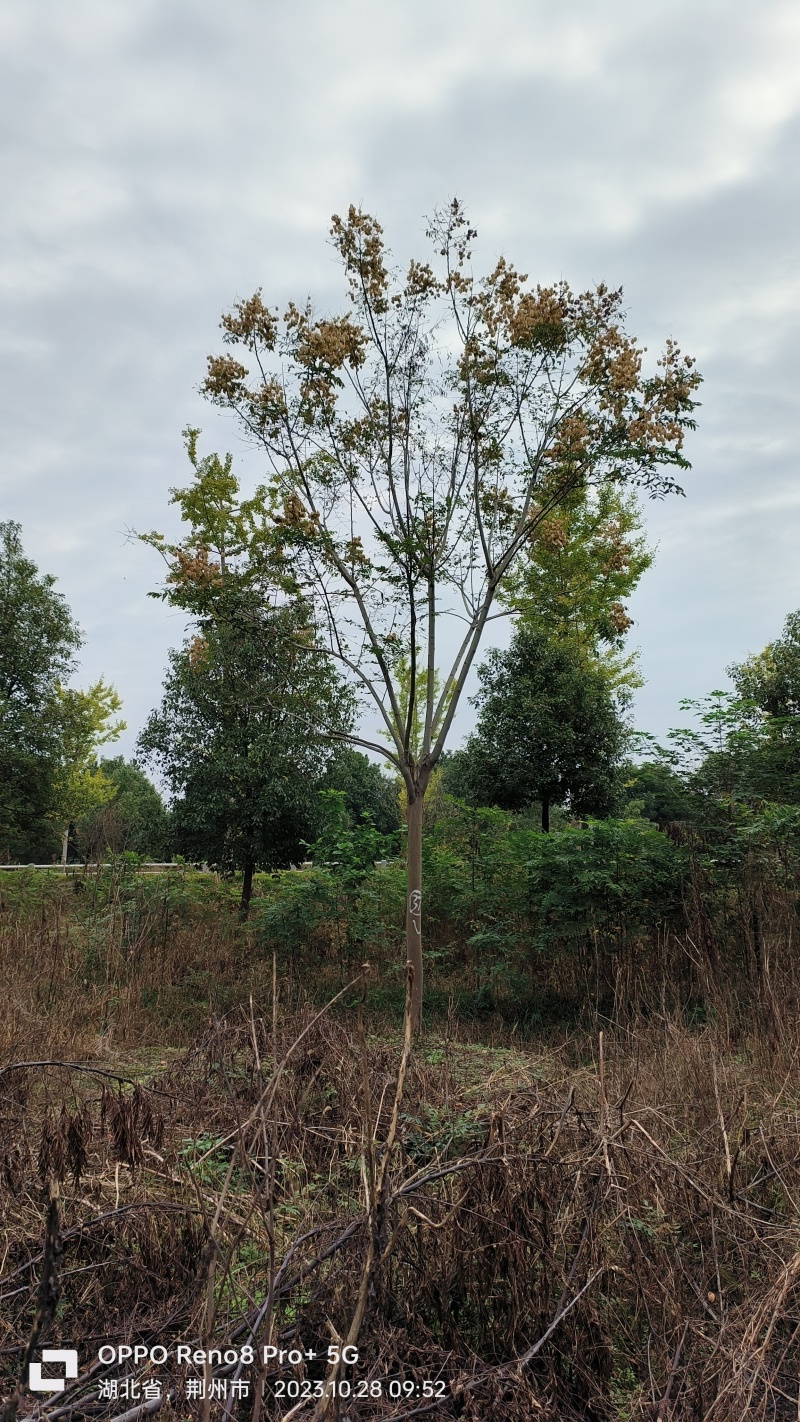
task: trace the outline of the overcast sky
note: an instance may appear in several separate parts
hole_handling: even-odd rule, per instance
[[[330,215],[355,201],[378,215],[399,258],[422,251],[425,214],[457,193],[480,233],[476,256],[487,268],[502,251],[535,281],[623,285],[631,329],[654,351],[669,334],[697,358],[705,379],[685,498],[647,507],[648,527],[660,550],[632,605],[647,685],[638,698],[637,723],[659,734],[680,719],[676,701],[724,685],[724,666],[779,634],[784,615],[800,606],[798,435],[800,76],[800,5],[783,0],[415,0],[3,0],[0,4],[0,312],[0,517],[20,520],[26,550],[58,583],[86,634],[80,681],[106,675],[122,693],[129,730],[120,746],[127,752],[159,693],[167,649],[183,638],[183,618],[145,596],[161,576],[155,553],[126,539],[125,529],[171,528],[167,488],[187,479],[180,432],[188,422],[204,427],[203,449],[232,449],[248,480],[261,471],[232,426],[195,393],[223,310],[261,284],[270,303],[314,293],[322,306],[342,304],[327,237]]]

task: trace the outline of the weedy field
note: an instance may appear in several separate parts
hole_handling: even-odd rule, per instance
[[[496,1000],[459,1012],[465,972],[434,958],[430,1018],[416,1043],[402,1034],[402,980],[388,949],[365,969],[342,958],[334,925],[316,959],[271,951],[258,920],[239,924],[234,887],[185,872],[146,882],[125,868],[69,878],[21,873],[0,887],[0,1192],[0,1362],[5,1418],[171,1418],[445,1418],[612,1422],[797,1418],[800,1329],[800,1028],[786,905],[761,904],[762,972],[746,1005],[688,936],[660,931],[619,958],[615,991],[582,1014],[554,1013],[535,1022]],[[49,1397],[26,1391],[27,1363],[43,1347],[78,1349],[80,1376]],[[571,967],[542,958],[532,987],[549,1002],[573,1000]],[[669,985],[688,983],[683,1006]],[[119,1363],[119,1347],[143,1350]]]

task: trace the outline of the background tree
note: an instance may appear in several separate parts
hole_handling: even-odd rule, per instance
[[[758,653],[728,668],[751,735],[749,742],[741,735],[738,771],[741,789],[752,798],[800,805],[800,611],[786,617],[782,635]]]
[[[740,699],[751,702],[766,715],[779,718],[800,718],[800,610],[787,615],[782,636],[766,646],[763,651],[747,658],[741,663],[732,665],[728,670]]]
[[[568,803],[572,814],[602,816],[612,814],[619,791],[619,768],[626,741],[626,730],[618,712],[607,676],[573,641],[557,642],[543,632],[520,627],[507,651],[492,651],[480,670],[481,688],[474,701],[478,709],[477,729],[462,752],[457,752],[448,765],[447,785],[472,803],[520,812],[537,800],[541,804],[542,830],[549,831],[551,805]]]
[[[396,783],[363,753],[346,746],[338,746],[322,781],[321,789],[341,792],[344,797],[344,806],[351,823],[356,826],[366,815],[379,834],[385,837],[392,834],[399,828],[399,815]]]
[[[62,595],[55,591],[55,577],[40,574],[35,564],[24,555],[18,523],[0,523],[0,854],[12,859],[50,859],[66,825],[114,793],[94,764],[98,747],[117,736],[125,724],[115,719],[121,705],[115,690],[100,680],[85,692],[63,685],[74,672],[82,636]]]
[[[318,789],[340,739],[352,729],[352,697],[318,646],[307,608],[276,561],[259,501],[242,501],[230,457],[197,456],[197,431],[187,431],[187,448],[195,476],[189,487],[171,490],[188,530],[183,543],[170,545],[157,533],[144,538],[164,555],[169,569],[163,597],[190,614],[198,631],[171,657],[161,707],[152,713],[138,741],[141,754],[156,766],[171,792],[174,841],[179,852],[243,873],[241,914],[248,913],[255,868],[282,866],[303,855],[302,842],[314,838],[319,811]]]
[[[85,691],[69,688],[57,688],[60,727],[58,753],[52,788],[52,815],[64,826],[63,853],[65,857],[71,827],[114,797],[114,785],[97,762],[97,754],[101,747],[116,739],[125,727],[125,722],[116,718],[121,706],[121,701],[115,689],[100,679]]]
[[[542,522],[533,541],[512,568],[502,588],[500,600],[519,616],[521,624],[560,642],[567,639],[604,666],[618,694],[626,698],[630,690],[641,683],[635,668],[636,655],[623,655],[624,640],[633,624],[625,605],[645,572],[652,564],[655,552],[648,548],[642,529],[642,514],[637,496],[608,482],[599,486],[576,490]]]
[[[782,636],[759,653],[728,669],[736,692],[717,690],[701,700],[682,700],[681,708],[695,713],[696,725],[669,732],[671,750],[697,803],[707,814],[714,805],[732,810],[736,804],[757,808],[764,802],[800,804],[800,614],[788,616]]]
[[[472,803],[521,810],[535,800],[541,805],[542,829],[549,830],[551,805],[569,804],[574,813],[602,816],[611,812],[621,793],[620,761],[627,734],[619,713],[638,681],[634,656],[624,656],[623,643],[632,623],[624,603],[654,558],[641,532],[641,514],[636,497],[608,484],[576,492],[542,522],[535,540],[524,552],[501,590],[501,600],[518,613],[518,629],[508,653],[496,653],[480,670],[482,685],[475,702],[481,709],[478,730],[447,764],[446,786]]]
[[[693,712],[696,725],[672,729],[667,735],[669,747],[660,749],[662,761],[673,765],[683,777],[693,798],[696,815],[702,803],[725,805],[746,798],[745,783],[748,777],[747,768],[758,754],[762,740],[761,726],[753,719],[753,707],[727,691],[717,690],[700,699],[684,698],[679,703],[681,710]]]
[[[722,828],[743,811],[758,811],[764,803],[800,804],[800,615],[792,614],[786,620],[783,636],[743,662],[728,668],[735,691],[717,690],[703,698],[681,700],[680,708],[693,714],[694,724],[669,731],[666,746],[659,746],[652,737],[639,735],[640,744],[649,748],[650,757],[627,773],[626,793],[634,803],[642,802],[642,813],[661,822],[683,819],[710,827]]]
[[[555,508],[590,484],[637,482],[656,495],[673,490],[699,379],[690,361],[669,341],[655,374],[643,375],[641,350],[624,329],[621,294],[601,287],[577,296],[565,283],[529,291],[524,277],[502,258],[483,280],[472,275],[472,232],[456,202],[429,226],[438,277],[429,262],[412,261],[405,272],[391,270],[378,222],[352,207],[346,219],[333,218],[332,236],[349,288],[351,311],[320,317],[309,303],[290,304],[282,321],[257,292],[222,319],[224,338],[236,351],[210,358],[204,390],[212,401],[236,414],[244,430],[263,447],[273,472],[268,492],[277,539],[298,586],[311,595],[330,650],[362,690],[391,741],[390,757],[405,784],[408,816],[407,950],[414,967],[413,1020],[419,1026],[422,1000],[421,840],[423,800],[500,588],[517,558]],[[443,642],[443,624],[459,629],[450,669],[438,667]],[[418,752],[411,741],[419,706],[424,735]],[[407,690],[397,675],[399,653],[408,659]]]
[[[638,815],[653,822],[662,828],[669,824],[694,820],[694,806],[690,790],[685,778],[678,772],[670,761],[663,757],[624,766],[621,773],[622,812],[628,815]]]
[[[246,615],[241,607],[235,619],[210,623],[180,651],[172,653],[160,708],[152,713],[138,741],[144,759],[154,763],[171,791],[174,844],[183,855],[243,873],[241,915],[248,913],[254,869],[285,866],[304,855],[302,842],[315,837],[319,784],[332,755],[332,743],[317,732],[318,723],[341,724],[344,698],[332,678],[328,661],[299,653],[290,635],[300,630],[295,608],[265,610],[260,604],[250,607],[249,635],[241,635]]]
[[[127,761],[121,756],[101,761],[98,767],[112,792],[107,801],[83,816],[78,825],[78,842],[86,859],[99,860],[107,853],[118,854],[129,852],[160,862],[168,860],[172,855],[170,818],[160,794],[135,761]]]
[[[8,859],[48,858],[55,847],[54,830],[48,818],[52,805],[53,783],[57,766],[60,704],[58,686],[72,673],[82,637],[62,595],[55,591],[55,577],[39,574],[35,564],[24,556],[19,523],[0,523],[0,852]]]

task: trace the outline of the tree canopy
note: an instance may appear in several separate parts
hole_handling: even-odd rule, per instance
[[[740,776],[743,786],[752,798],[800,804],[800,610],[786,617],[782,635],[769,644],[760,652],[728,668],[750,736],[746,748],[743,736]]]
[[[390,835],[399,828],[398,794],[395,782],[363,753],[342,744],[336,749],[323,781],[322,789],[340,792],[344,798],[344,807],[352,823],[357,824],[366,816],[374,825],[377,832],[384,836]]]
[[[782,634],[761,651],[728,668],[734,691],[719,689],[700,699],[683,699],[681,709],[692,713],[694,723],[669,731],[666,746],[658,746],[650,736],[640,738],[649,745],[652,758],[630,769],[628,789],[633,802],[642,802],[643,812],[661,822],[684,819],[699,825],[718,827],[769,804],[800,805],[800,612],[787,616]]]
[[[243,872],[242,912],[248,911],[254,868],[283,866],[302,853],[302,842],[315,834],[319,783],[342,740],[353,728],[353,698],[320,646],[309,607],[276,552],[260,499],[243,500],[230,456],[198,456],[197,430],[189,429],[185,439],[194,477],[188,486],[170,490],[187,530],[181,543],[170,544],[157,532],[143,537],[163,555],[169,571],[160,596],[189,614],[195,629],[183,648],[171,655],[161,706],[151,715],[138,741],[142,755],[157,766],[172,794],[172,819],[176,848],[191,857]]]
[[[537,800],[542,806],[542,827],[549,830],[549,807],[567,801],[572,814],[606,816],[613,810],[618,790],[618,770],[625,743],[625,728],[619,716],[607,677],[573,641],[558,642],[541,631],[520,627],[507,651],[492,651],[481,668],[481,687],[474,701],[478,709],[477,726],[464,751],[456,754],[450,764],[448,780],[454,789],[473,802],[519,812]]]
[[[349,311],[323,316],[308,302],[289,304],[282,319],[258,291],[222,318],[223,338],[231,351],[210,357],[204,388],[211,401],[232,412],[267,457],[272,477],[261,496],[266,523],[298,589],[311,598],[330,653],[359,685],[391,743],[390,755],[406,787],[409,827],[407,941],[415,979],[414,1018],[419,1021],[422,985],[421,805],[501,585],[517,559],[552,513],[587,485],[635,483],[657,496],[676,489],[699,379],[692,362],[669,340],[653,373],[644,374],[642,350],[625,330],[621,294],[602,286],[577,295],[566,283],[530,289],[524,276],[502,257],[482,279],[472,269],[473,231],[456,201],[429,224],[433,261],[413,259],[403,271],[393,266],[378,221],[355,208],[332,222],[332,238],[350,294]],[[443,620],[460,629],[450,667],[440,667]],[[411,742],[421,706],[422,742],[418,749]]]
[[[50,859],[66,824],[110,798],[113,789],[94,763],[98,748],[116,737],[125,724],[115,718],[121,706],[117,692],[101,680],[84,691],[64,685],[76,668],[76,656],[84,639],[62,595],[55,590],[55,577],[41,573],[23,551],[20,525],[13,522],[0,523],[0,855],[13,859]]]
[[[108,800],[88,812],[78,824],[78,838],[81,851],[87,859],[99,860],[107,853],[116,854],[133,853],[155,861],[168,860],[171,856],[171,832],[170,819],[160,794],[135,761],[127,761],[121,756],[100,760],[98,768],[111,790]]]
[[[578,489],[546,518],[501,588],[501,601],[518,615],[522,624],[559,641],[567,639],[603,664],[619,696],[627,697],[640,680],[636,667],[636,654],[624,654],[624,641],[633,624],[625,603],[655,558],[642,532],[642,515],[637,496],[608,481],[598,487]]]
[[[318,785],[333,754],[333,742],[318,733],[319,721],[341,726],[347,699],[331,677],[327,661],[298,650],[294,638],[303,631],[302,614],[295,608],[265,609],[251,600],[243,600],[229,620],[211,621],[179,651],[172,653],[161,706],[151,714],[138,742],[143,755],[157,765],[172,794],[173,831],[177,848],[189,857],[245,871],[244,909],[247,905],[254,868],[282,866],[301,855],[301,842],[315,831]]]

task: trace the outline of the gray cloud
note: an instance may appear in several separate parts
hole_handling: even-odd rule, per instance
[[[125,540],[125,528],[170,527],[166,490],[184,477],[179,431],[188,422],[203,424],[207,447],[231,448],[254,475],[258,460],[194,393],[223,308],[261,284],[276,301],[314,291],[325,305],[338,301],[335,268],[325,238],[330,214],[355,199],[378,212],[399,254],[420,248],[425,212],[457,191],[478,225],[487,264],[502,249],[535,279],[624,284],[632,325],[653,353],[667,333],[699,357],[706,378],[685,499],[647,508],[660,557],[634,600],[647,687],[640,696],[640,722],[659,732],[674,720],[677,698],[719,685],[725,664],[776,635],[786,612],[800,604],[800,499],[795,450],[800,283],[796,250],[800,96],[800,18],[796,5],[768,0],[756,8],[737,0],[547,4],[528,1],[300,0],[292,7],[268,0],[71,1],[9,0],[0,16],[0,184],[1,515],[19,518],[30,554],[53,573],[87,632],[83,678],[105,673],[121,688],[130,727],[126,749],[157,696],[167,648],[182,637],[182,619],[144,596],[160,575],[151,553]]]

